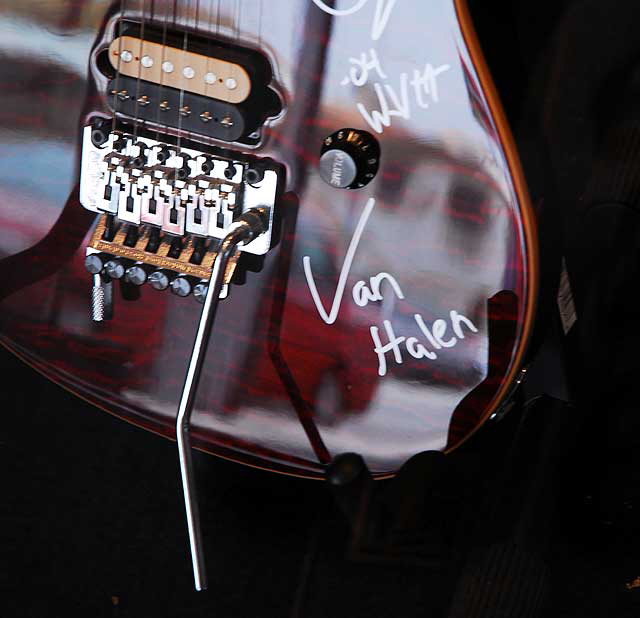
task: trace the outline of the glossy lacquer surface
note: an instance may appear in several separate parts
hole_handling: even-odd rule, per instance
[[[112,13],[188,29],[262,50],[274,66],[274,86],[285,103],[284,112],[266,126],[254,155],[271,157],[287,166],[286,188],[280,206],[283,217],[279,242],[262,263],[253,265],[220,308],[193,417],[194,444],[206,450],[244,463],[314,477],[335,454],[359,451],[377,476],[392,473],[410,456],[425,449],[453,449],[487,418],[503,397],[521,361],[531,318],[535,286],[532,263],[535,250],[530,212],[504,128],[461,7],[451,0],[409,1],[341,0],[333,7],[318,0],[160,2],[124,0],[109,8],[102,2],[4,3],[0,19],[0,341],[45,374],[107,411],[172,438],[177,406],[200,304],[145,288],[137,302],[118,299],[114,321],[96,324],[89,319],[90,280],[83,268],[84,249],[95,219],[77,203],[79,131],[88,114],[104,112],[104,100],[88,69],[91,47],[105,42],[100,31]],[[343,127],[366,129],[378,138],[382,152],[378,176],[361,191],[331,188],[318,177],[317,160],[324,137]]]

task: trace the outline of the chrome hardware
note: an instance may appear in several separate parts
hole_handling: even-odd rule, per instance
[[[121,279],[125,274],[125,268],[123,264],[119,261],[115,259],[111,259],[106,262],[104,268],[107,275],[112,279]]]
[[[165,272],[159,271],[154,271],[149,275],[148,280],[149,284],[155,289],[161,291],[167,289],[169,286],[169,278]]]
[[[209,284],[202,282],[193,287],[193,294],[196,300],[201,303],[204,303],[205,301],[208,290]]]
[[[222,289],[227,265],[239,246],[250,242],[266,230],[267,215],[264,209],[254,209],[245,214],[240,220],[233,224],[222,242],[214,262],[211,277],[207,285],[214,291],[210,294],[206,294],[178,409],[176,424],[176,435],[192,562],[196,590],[202,590],[207,587],[202,539],[192,460],[190,437],[190,421],[200,376]]]
[[[106,276],[102,274],[93,274],[93,284],[91,298],[91,316],[93,321],[100,322],[111,319],[113,315],[113,285],[110,279]]]
[[[171,292],[177,296],[181,297],[185,297],[192,293],[192,286],[190,282],[187,278],[183,276],[179,276],[172,281],[170,285]]]
[[[100,126],[100,132],[104,132],[106,139],[93,143],[91,137],[98,131],[93,124],[84,128],[80,190],[80,201],[85,208],[94,212],[112,214],[120,221],[138,225],[147,224],[179,236],[190,234],[212,238],[222,239],[229,225],[243,213],[255,207],[267,207],[269,216],[268,228],[264,234],[239,250],[258,255],[265,255],[270,247],[279,175],[274,165],[266,165],[261,161],[253,164],[237,161],[190,148],[169,146],[159,141],[143,136],[132,137]],[[249,169],[260,169],[261,177],[251,172],[245,177]]]

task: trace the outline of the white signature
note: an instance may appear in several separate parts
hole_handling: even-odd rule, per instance
[[[436,319],[429,328],[420,314],[414,314],[414,320],[429,346],[434,349],[429,349],[414,336],[396,335],[392,323],[384,319],[383,324],[388,342],[383,345],[378,326],[370,326],[370,332],[378,362],[378,374],[383,377],[387,372],[387,354],[392,353],[394,361],[398,364],[403,364],[403,347],[413,358],[435,360],[439,357],[435,350],[454,347],[460,339],[465,339],[463,327],[476,334],[478,330],[471,320],[453,309],[449,314],[451,328],[455,336],[447,336],[448,322],[443,319]],[[313,300],[320,317],[328,324],[333,324],[337,319],[351,268],[363,231],[375,205],[375,198],[370,198],[367,202],[357,225],[347,250],[330,310],[327,312],[318,292],[311,268],[310,256],[303,256],[303,267],[308,286]],[[406,298],[397,280],[389,273],[381,272],[369,278],[368,284],[363,280],[357,281],[352,289],[352,298],[357,306],[364,307],[370,302],[378,302],[384,299],[382,284],[386,282],[388,288],[400,299]]]
[[[378,109],[369,109],[360,101],[356,106],[362,117],[375,132],[381,133],[391,125],[392,118],[397,117],[410,120],[413,105],[425,109],[439,101],[438,77],[450,68],[449,63],[435,66],[427,62],[422,69],[416,68],[411,71],[401,73],[396,80],[390,79],[383,68],[375,48],[371,47],[367,52],[361,52],[359,57],[349,57],[348,62],[350,66],[346,75],[340,83],[344,86],[351,85],[361,88],[371,81],[377,102]],[[397,0],[377,0],[372,24],[371,35],[372,41],[378,41],[389,22]],[[327,5],[323,0],[313,0],[316,5],[327,13],[339,17],[351,15],[359,11],[367,4],[368,0],[357,0],[347,9],[336,9]]]
[[[423,70],[415,69],[410,72],[404,72],[399,75],[397,88],[390,84],[387,75],[382,67],[375,49],[371,48],[367,53],[362,52],[359,58],[355,57],[349,58],[350,68],[348,74],[341,80],[341,85],[345,86],[350,84],[359,88],[368,83],[370,76],[375,74],[377,78],[373,83],[373,88],[377,98],[379,109],[368,110],[361,102],[357,103],[357,109],[371,128],[378,133],[382,133],[385,127],[390,127],[392,117],[400,117],[408,120],[411,116],[412,103],[423,109],[427,109],[431,103],[439,103],[438,76],[450,69],[450,65],[446,64],[435,67],[431,63],[426,63]]]
[[[397,0],[377,0],[375,9],[374,18],[372,24],[371,37],[375,42],[381,37],[389,21],[392,11]],[[355,13],[362,9],[367,4],[368,0],[357,0],[353,5],[346,9],[339,10],[329,6],[322,0],[312,0],[316,5],[325,12],[337,17],[347,16]]]

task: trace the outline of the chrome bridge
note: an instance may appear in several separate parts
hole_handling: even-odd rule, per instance
[[[259,208],[265,214],[266,230],[249,243],[238,247],[239,251],[259,255],[265,255],[271,246],[280,168],[268,159],[251,161],[228,158],[188,147],[179,147],[145,136],[136,136],[111,129],[111,123],[97,121],[84,128],[80,186],[80,202],[85,208],[101,215],[87,249],[86,268],[94,277],[92,316],[98,322],[112,315],[112,280],[119,280],[132,286],[147,284],[158,290],[169,289],[178,296],[193,296],[202,303],[206,294],[211,271],[220,243],[232,227],[245,213]],[[225,297],[238,260],[237,252],[229,261],[219,297]]]

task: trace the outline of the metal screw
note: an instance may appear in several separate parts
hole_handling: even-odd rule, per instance
[[[191,283],[189,281],[186,277],[181,275],[172,281],[170,285],[171,289],[171,292],[178,296],[182,297],[186,297],[191,293],[192,289]]]
[[[230,162],[223,172],[225,177],[229,180],[233,179],[236,173],[236,171],[235,166],[231,163]]]
[[[198,283],[193,289],[193,293],[196,300],[201,303],[204,303],[208,290],[208,283]]]
[[[117,260],[113,259],[108,261],[105,265],[105,272],[113,279],[119,279],[123,277],[125,273],[125,269],[121,262]]]
[[[126,280],[131,283],[137,286],[141,286],[146,282],[147,278],[147,273],[142,267],[138,265],[134,265],[127,269],[126,274]]]
[[[104,266],[104,262],[100,255],[96,254],[90,254],[86,256],[84,263],[86,270],[91,274],[97,274],[101,272]]]
[[[160,271],[154,271],[149,275],[148,280],[149,284],[155,289],[161,291],[167,289],[169,286],[169,278],[164,272]]]

